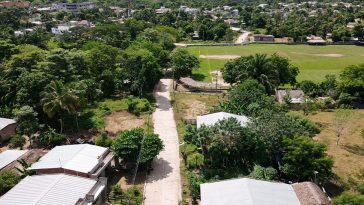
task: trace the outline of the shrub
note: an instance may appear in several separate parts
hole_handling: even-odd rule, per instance
[[[356,193],[347,192],[343,192],[341,195],[334,199],[334,205],[360,205],[364,204],[364,196]]]
[[[276,180],[278,178],[278,174],[277,170],[272,167],[268,167],[266,168],[265,169],[265,179],[270,180]]]
[[[354,101],[355,101],[355,97],[352,97],[350,94],[346,93],[341,93],[338,99],[338,107],[351,107]]]
[[[311,121],[306,118],[305,118],[298,116],[293,116],[298,123],[302,126],[303,126],[305,130],[306,130],[310,137],[316,136],[315,135],[320,133],[320,131],[318,127]]]
[[[272,180],[273,180],[277,179],[278,175],[278,174],[277,170],[271,167],[268,167],[266,168],[259,165],[255,165],[252,172],[249,175],[249,177],[251,177],[255,179]]]
[[[191,196],[194,202],[196,202],[199,197],[200,199],[200,184],[204,183],[205,181],[203,177],[199,176],[192,172],[187,172],[187,176],[188,182],[189,187]]]
[[[361,134],[361,135],[364,140],[364,129],[362,129]]]
[[[188,168],[193,168],[191,169],[200,168],[204,165],[204,156],[201,154],[199,153],[195,153],[190,155],[187,157],[187,164]]]
[[[10,143],[10,147],[13,148],[22,148],[26,142],[25,138],[21,135],[16,134],[12,136],[11,135]]]
[[[48,130],[44,132],[41,133],[38,138],[38,141],[41,146],[48,146],[52,147],[60,145],[67,141],[65,135],[58,133],[53,128],[49,127],[48,126]]]
[[[359,192],[364,195],[364,183],[360,183],[362,184],[358,184],[356,188],[358,192]]]
[[[4,194],[12,188],[20,181],[20,177],[11,172],[7,171],[3,171],[1,172],[0,173],[0,196]]]
[[[101,134],[96,137],[95,141],[95,145],[105,147],[110,147],[112,143],[112,140],[106,132],[102,132]]]
[[[148,100],[143,98],[140,99],[140,98],[129,97],[128,100],[127,105],[128,103],[128,112],[135,114],[137,116],[141,116],[139,115],[143,112],[146,112],[152,110],[152,107]]]
[[[119,201],[122,199],[122,194],[123,194],[122,190],[118,184],[116,184],[112,186],[111,189],[110,193],[109,194],[109,199],[111,202],[116,201],[114,202]]]
[[[255,179],[262,179],[266,178],[264,176],[264,167],[263,167],[259,165],[255,165],[252,172],[249,175],[249,177],[251,177]]]
[[[134,186],[134,187],[129,188],[126,190],[125,190],[122,199],[123,197],[124,201],[129,201],[129,198],[131,203],[131,204],[140,205],[142,204],[143,200],[143,195],[141,191],[138,187]]]

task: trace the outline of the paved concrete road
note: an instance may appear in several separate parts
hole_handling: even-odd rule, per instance
[[[148,177],[145,188],[145,197],[144,205],[178,205],[178,203],[181,199],[181,185],[180,170],[179,145],[178,136],[172,108],[170,101],[170,96],[169,89],[171,88],[172,80],[170,79],[161,79],[154,94],[157,102],[157,108],[153,115],[154,125],[154,132],[160,136],[164,143],[165,147],[164,149],[153,162],[153,170]]]

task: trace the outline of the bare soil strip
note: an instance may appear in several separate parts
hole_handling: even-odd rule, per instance
[[[223,60],[227,60],[236,59],[242,56],[236,55],[200,55],[199,57],[203,59],[208,59]]]

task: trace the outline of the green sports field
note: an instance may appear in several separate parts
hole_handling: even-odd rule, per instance
[[[293,64],[299,67],[300,73],[298,77],[298,81],[307,80],[312,80],[318,82],[322,80],[326,74],[339,74],[341,70],[350,65],[354,65],[364,63],[364,47],[354,46],[310,46],[306,45],[256,44],[249,44],[251,45],[239,46],[211,46],[189,47],[187,49],[201,60],[200,68],[194,71],[193,78],[200,81],[211,82],[211,72],[222,68],[229,58],[239,56],[245,56],[257,53],[262,53],[271,54],[276,53],[289,59],[290,59]]]

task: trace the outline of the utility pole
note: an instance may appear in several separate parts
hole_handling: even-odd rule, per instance
[[[216,93],[218,90],[218,83],[219,71],[216,71],[216,75],[215,79],[216,83]]]

